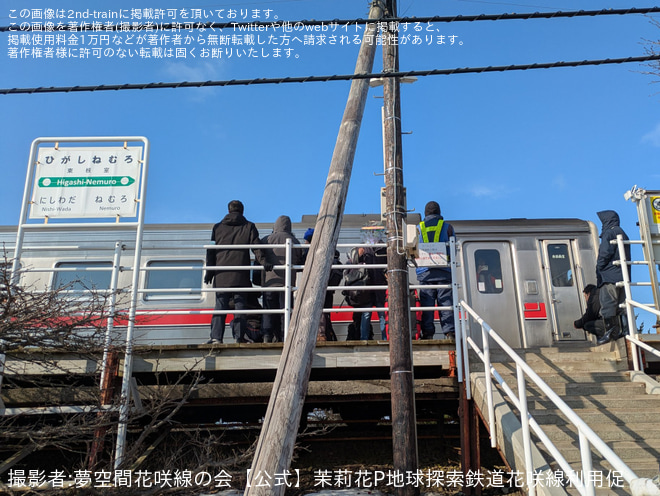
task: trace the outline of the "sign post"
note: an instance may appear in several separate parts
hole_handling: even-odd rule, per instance
[[[122,137],[79,137],[37,138],[32,143],[14,254],[12,273],[12,284],[18,284],[20,277],[20,260],[26,231],[30,229],[43,229],[46,223],[47,229],[75,227],[136,228],[135,245],[124,363],[116,449],[114,464],[117,469],[124,457],[130,398],[130,383],[132,375],[132,357],[134,322],[136,312],[144,222],[149,149],[149,141],[143,137],[126,136]],[[43,219],[44,223],[28,222],[28,210],[30,219]],[[58,221],[48,224],[50,219]],[[123,217],[129,221],[120,222]]]

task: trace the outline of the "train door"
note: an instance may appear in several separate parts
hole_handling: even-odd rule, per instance
[[[511,346],[517,348],[522,346],[522,335],[516,294],[515,279],[510,246],[508,242],[466,242],[463,246],[466,270],[466,285],[469,303],[476,312]],[[480,344],[481,336],[478,326],[471,325],[473,338]]]
[[[580,284],[576,278],[576,264],[570,240],[545,240],[541,242],[544,269],[551,305],[550,304],[552,318],[553,332],[556,340],[582,340],[586,339],[584,331],[573,327],[573,322],[581,316],[582,310]]]

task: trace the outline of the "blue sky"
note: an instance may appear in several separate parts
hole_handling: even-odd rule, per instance
[[[402,86],[402,128],[409,133],[403,137],[404,173],[409,208],[420,212],[427,200],[438,200],[447,219],[576,217],[596,221],[596,211],[613,208],[621,214],[623,228],[636,238],[635,207],[622,196],[634,184],[650,189],[660,188],[657,160],[660,149],[660,96],[645,66],[638,64],[500,73],[421,77],[415,84]],[[3,112],[0,137],[5,186],[0,197],[0,225],[17,223],[30,144],[38,136],[144,135],[151,141],[151,151],[146,216],[148,222],[215,222],[225,213],[227,201],[241,198],[251,221],[270,222],[283,213],[298,221],[303,214],[317,213],[350,82],[332,82],[238,87],[0,96]],[[648,16],[630,15],[566,19],[436,24],[437,34],[457,36],[455,45],[401,46],[401,70],[416,70],[640,56],[645,53],[646,40],[657,40],[659,31]],[[353,72],[358,48],[309,46],[298,49],[296,58],[151,60],[11,60],[8,55],[9,33],[1,33],[0,84],[1,88],[238,79],[266,77],[347,74]],[[382,89],[370,90],[357,150],[346,209],[348,213],[378,213],[382,166],[380,112]],[[367,15],[369,2],[356,0],[249,1],[223,0],[199,2],[169,0],[157,3],[159,8],[244,9],[269,9],[282,20],[359,18]],[[511,2],[452,0],[399,0],[399,15],[418,16],[615,8],[633,6],[620,0],[567,2],[538,0]],[[7,0],[0,12],[0,24],[9,24],[10,8],[46,8],[51,2]],[[97,2],[98,10],[144,8],[152,5],[123,1]],[[89,2],[63,1],[60,8],[79,10],[89,8]],[[379,49],[373,72],[380,72],[383,60]]]

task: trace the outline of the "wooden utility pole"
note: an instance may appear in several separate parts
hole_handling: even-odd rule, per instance
[[[418,470],[418,460],[412,347],[408,290],[408,268],[403,242],[403,223],[407,216],[403,183],[400,94],[399,78],[385,78],[383,83],[384,91],[384,140],[386,196],[386,225],[388,236],[387,249],[388,271],[388,297],[390,340],[391,400],[392,410],[393,463],[395,471],[404,474]],[[398,34],[388,22],[383,34],[383,73],[398,72]],[[419,494],[419,490],[413,485],[406,485],[395,489],[398,496],[411,496]],[[396,0],[388,0],[386,17],[397,18]]]
[[[244,496],[264,496],[281,495],[287,487],[283,484],[273,485],[275,474],[283,474],[289,469],[309,380],[312,360],[328,281],[340,230],[360,127],[369,87],[368,79],[354,79],[352,83],[335,147],[312,242],[308,254],[298,291],[299,297],[293,310],[289,332],[283,350],[251,469],[248,475]],[[376,24],[367,24],[355,68],[355,74],[366,74],[372,72],[376,48]],[[379,2],[373,1],[368,18],[377,20],[383,15]],[[262,481],[271,483],[259,485]]]

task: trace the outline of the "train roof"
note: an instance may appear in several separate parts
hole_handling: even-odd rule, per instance
[[[463,220],[447,219],[453,226],[458,235],[463,235],[481,233],[504,233],[561,232],[569,231],[582,232],[590,232],[593,228],[592,222],[574,218],[552,218],[540,219],[512,218],[510,219]],[[145,224],[145,231],[179,230],[184,231],[209,231],[215,223],[163,223],[161,224]],[[382,223],[380,214],[344,214],[341,228],[356,229],[369,225]],[[44,226],[44,230],[89,231],[89,227],[83,224],[79,227],[70,223],[60,227],[58,223],[52,222]],[[292,226],[294,230],[306,229],[315,225],[317,215],[303,215],[299,222],[293,222]],[[419,213],[408,214],[407,224],[417,224],[422,220]],[[255,223],[260,231],[271,230],[274,222],[259,222]],[[16,225],[10,226],[0,226],[0,232],[6,234],[16,232]],[[118,225],[113,223],[108,223],[108,229],[116,230]],[[92,229],[101,231],[105,229],[97,225]]]

